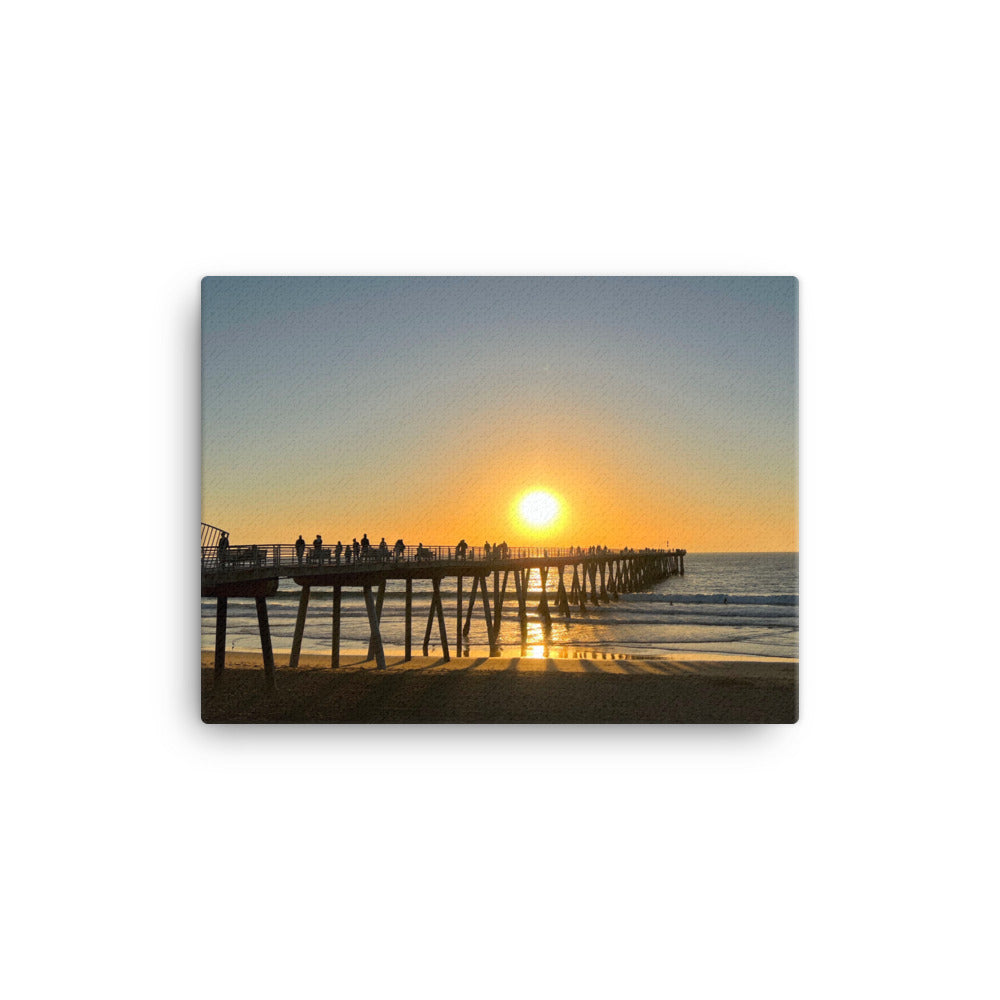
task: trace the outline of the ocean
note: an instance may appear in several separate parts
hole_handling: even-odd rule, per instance
[[[643,592],[624,594],[617,600],[581,611],[576,604],[568,621],[556,612],[550,592],[551,633],[547,636],[536,610],[537,599],[528,605],[528,645],[523,647],[512,580],[505,596],[500,638],[502,656],[579,657],[595,658],[683,656],[798,657],[798,553],[689,553],[685,558],[685,575],[666,578]],[[291,648],[300,592],[291,580],[282,580],[278,593],[267,601],[274,650],[280,652]],[[330,652],[331,640],[332,590],[313,589],[302,644],[303,652]],[[342,590],[341,652],[348,653],[368,650],[368,622],[360,589]],[[255,602],[230,598],[228,605],[227,650],[260,650]],[[404,581],[391,581],[386,592],[380,628],[387,653],[402,653],[404,640]],[[430,581],[413,582],[413,655],[420,655],[430,606]],[[461,655],[484,656],[490,654],[483,611],[477,595],[468,637],[464,637]],[[442,583],[446,631],[452,654],[457,614],[455,578]],[[215,599],[202,599],[202,649],[215,649]],[[430,654],[440,653],[437,623],[431,632]],[[472,580],[463,580],[463,625]],[[528,590],[535,591],[539,584],[537,571],[533,571]],[[550,576],[548,590],[556,588]]]

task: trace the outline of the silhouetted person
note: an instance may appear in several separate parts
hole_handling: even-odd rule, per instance
[[[394,548],[395,556],[397,561],[401,559],[404,553],[405,546],[403,541],[401,538],[396,541]]]
[[[361,548],[360,544],[356,538],[354,538],[352,544],[355,562],[357,562],[359,558]]]
[[[341,555],[343,551],[343,546],[340,540],[338,540],[335,547],[335,560],[337,565],[339,565],[341,560]]]
[[[379,554],[381,559],[384,560],[388,557],[388,547],[384,536],[383,536],[379,545]]]
[[[490,556],[491,552],[491,548],[490,544],[487,540],[484,544],[484,556],[487,560]]]
[[[301,566],[306,545],[301,533],[295,543],[295,548],[298,564]]]
[[[228,537],[228,533],[223,533],[220,538],[218,545],[218,556],[220,563],[226,562],[228,558],[228,552],[230,545]]]
[[[313,543],[314,558],[317,564],[321,563],[322,551],[322,537],[318,533]]]

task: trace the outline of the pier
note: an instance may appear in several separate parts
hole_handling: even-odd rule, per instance
[[[216,599],[215,678],[224,671],[228,598],[255,599],[266,687],[274,687],[275,668],[266,601],[276,593],[281,579],[292,579],[301,591],[289,662],[291,669],[298,665],[310,596],[315,588],[332,588],[331,667],[340,666],[341,599],[345,587],[362,591],[370,631],[367,658],[383,671],[387,665],[379,626],[388,582],[400,581],[405,588],[404,659],[411,660],[415,625],[427,620],[421,638],[425,656],[436,629],[444,661],[450,660],[449,633],[441,586],[445,578],[455,578],[457,598],[451,635],[457,655],[475,613],[484,617],[491,656],[500,655],[499,638],[505,608],[518,618],[523,646],[528,644],[528,579],[533,569],[538,571],[541,586],[530,597],[546,631],[554,614],[570,618],[574,610],[611,603],[624,593],[642,590],[669,576],[683,574],[685,549],[531,548],[493,548],[433,546],[370,546],[356,555],[346,549],[340,553],[327,544],[300,549],[288,544],[230,545],[223,529],[202,523],[201,597]],[[429,580],[432,589],[428,608],[415,609],[413,581]]]

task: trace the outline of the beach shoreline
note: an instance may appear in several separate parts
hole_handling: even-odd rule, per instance
[[[417,656],[406,662],[401,655],[386,654],[386,670],[380,670],[362,653],[341,653],[340,667],[332,669],[330,654],[302,653],[297,669],[288,668],[288,653],[275,653],[275,691],[266,691],[260,652],[227,651],[223,675],[214,677],[214,652],[202,650],[202,719],[208,723],[244,723],[267,722],[310,723],[793,723],[798,719],[797,660],[773,658],[733,659],[678,656],[648,658],[463,657]]]
[[[591,660],[600,662],[617,660],[654,661],[667,661],[770,662],[798,664],[798,656],[791,657],[743,652],[735,653],[699,650],[658,653],[629,653],[582,650],[569,656],[559,653],[537,656],[514,653],[491,657],[482,646],[458,659],[520,659]],[[308,650],[300,653],[300,666],[316,660],[316,664],[330,666],[331,653]],[[243,648],[226,650],[227,664],[240,662],[239,657],[261,658],[259,650]],[[341,664],[366,660],[366,649],[341,647]],[[385,645],[384,651],[387,661],[403,660],[404,649]],[[276,664],[287,666],[291,649],[273,647]],[[214,647],[207,644],[201,650],[203,662],[207,656],[214,663]],[[439,660],[441,656],[435,651],[429,658]],[[538,650],[538,644],[529,644],[529,649]],[[564,648],[554,644],[550,648],[555,650]],[[429,657],[413,656],[413,660]],[[520,647],[510,645],[512,650]]]

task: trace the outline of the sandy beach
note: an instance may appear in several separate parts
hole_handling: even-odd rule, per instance
[[[202,719],[209,723],[700,723],[794,723],[798,715],[797,677],[798,661],[786,659],[735,660],[684,658],[628,659],[568,659],[512,657],[463,657],[444,661],[438,657],[415,657],[406,663],[400,655],[387,655],[387,669],[379,670],[360,655],[342,655],[339,669],[331,669],[329,655],[302,654],[297,670],[287,669],[288,654],[276,653],[276,690],[266,692],[260,653],[228,652],[225,671],[218,684],[214,677],[212,652],[202,651]]]

